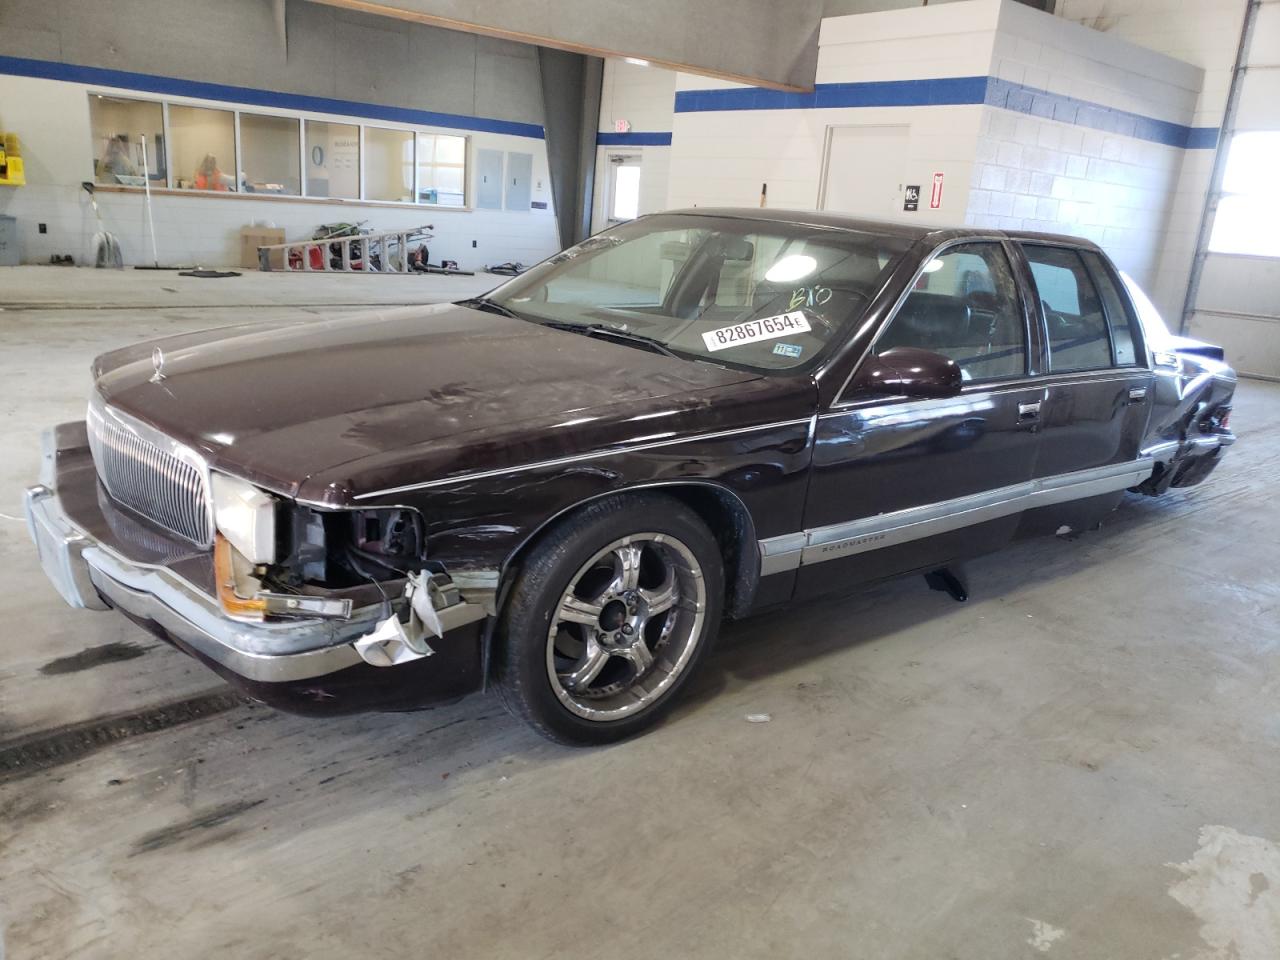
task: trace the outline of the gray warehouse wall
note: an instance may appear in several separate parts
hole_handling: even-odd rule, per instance
[[[335,7],[353,6],[398,16],[508,37],[567,51],[605,56],[642,58],[668,68],[766,86],[808,90],[814,83],[818,28],[822,13],[822,0],[654,0],[603,3],[598,0],[557,0],[553,3],[520,0],[362,0],[316,0]]]
[[[288,56],[278,40],[272,5],[262,0],[110,0],[88,3],[71,0],[3,0],[0,4],[0,56],[20,57],[391,106],[541,124],[544,120],[535,47],[309,3],[294,2],[287,5]]]

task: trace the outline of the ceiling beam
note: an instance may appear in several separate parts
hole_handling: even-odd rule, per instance
[[[816,64],[816,38],[821,9],[818,0],[782,4],[771,0],[657,0],[641,4],[630,0],[515,0],[312,0],[330,6],[489,37],[600,57],[629,58],[672,70],[783,91],[800,92],[812,91]],[[629,20],[646,17],[646,30]],[[692,19],[680,11],[699,11]]]

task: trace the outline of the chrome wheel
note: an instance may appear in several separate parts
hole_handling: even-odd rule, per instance
[[[553,690],[562,704],[577,716],[604,722],[630,715],[658,699],[684,671],[703,632],[706,603],[706,588],[703,573],[692,551],[678,539],[667,534],[639,533],[619,539],[602,549],[577,571],[553,612],[546,644],[546,668]]]

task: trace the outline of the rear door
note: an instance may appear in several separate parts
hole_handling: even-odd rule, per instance
[[[1073,503],[1094,497],[1112,497],[1102,512],[1110,509],[1121,490],[1140,481],[1139,449],[1150,413],[1153,378],[1141,332],[1112,265],[1094,250],[1024,240],[1019,244],[1040,314],[1047,355],[1040,411],[1040,445],[1033,475],[1044,492],[1039,502]]]
[[[965,382],[959,395],[943,398],[843,395],[818,419],[797,593],[812,594],[931,566],[1000,547],[1013,536],[1037,455],[1036,408],[1042,389],[1033,371],[1040,344],[1030,338],[1032,314],[1015,278],[1007,247],[1001,241],[976,239],[949,244],[939,249],[921,268],[862,363],[893,347],[916,347],[948,356],[960,365]]]

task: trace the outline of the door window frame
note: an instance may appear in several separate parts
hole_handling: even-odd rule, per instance
[[[1039,359],[1044,348],[1043,327],[1033,324],[1039,312],[1032,313],[1028,301],[1028,289],[1019,274],[1026,271],[1025,264],[1006,238],[978,235],[950,239],[938,245],[918,264],[905,288],[901,291],[863,353],[853,365],[828,409],[832,412],[840,412],[873,403],[893,402],[883,397],[846,398],[845,394],[860,368],[874,355],[875,348],[882,336],[890,327],[930,263],[955,247],[982,244],[993,244],[1000,247],[1008,263],[1015,285],[1024,336],[1024,371],[1021,375],[964,383],[960,393],[986,392],[1006,389],[1039,377]]]
[[[1042,376],[1069,379],[1101,374],[1114,374],[1118,372],[1150,370],[1150,361],[1145,334],[1140,322],[1130,322],[1130,330],[1137,329],[1141,345],[1135,345],[1135,364],[1118,365],[1110,314],[1088,261],[1082,254],[1086,252],[1098,254],[1106,266],[1113,284],[1117,284],[1122,299],[1132,307],[1127,291],[1110,261],[1100,250],[1082,245],[1049,240],[1017,238],[1012,244],[1019,249],[1026,269],[1026,281],[1033,298],[1033,309],[1040,326],[1044,355],[1044,370]],[[1022,248],[1028,246],[1046,247],[1070,251],[1075,254],[1101,307],[1106,327],[1110,360],[1108,366],[1058,371],[1052,370],[1052,346],[1048,333],[1047,322],[1030,262]]]
[[[1097,290],[1098,282],[1095,269],[1090,260],[1095,258],[1115,290],[1123,308],[1128,312],[1124,320],[1134,341],[1134,362],[1130,364],[1119,364],[1114,334],[1114,323],[1105,297],[1099,296],[1107,321],[1112,347],[1113,369],[1126,370],[1150,369],[1150,357],[1145,329],[1138,314],[1137,307],[1132,301],[1127,287],[1115,266],[1106,255],[1099,250],[1077,248],[1086,269]],[[1094,254],[1093,258],[1084,256],[1085,253]]]

